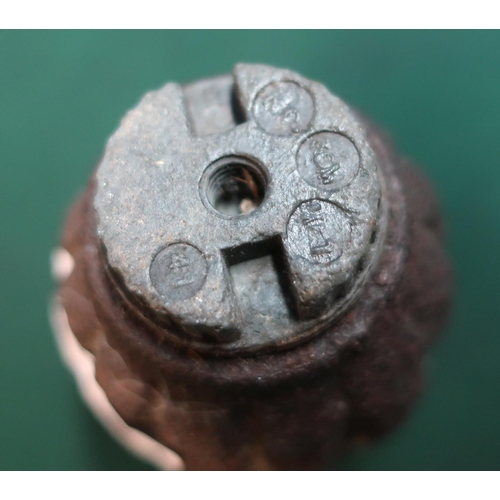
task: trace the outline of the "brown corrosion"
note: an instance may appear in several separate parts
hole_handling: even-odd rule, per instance
[[[106,264],[99,247],[93,204],[93,182],[72,210],[64,232],[63,245],[76,261],[73,272],[62,284],[59,293],[72,330],[80,344],[95,356],[96,378],[111,403],[127,424],[142,431],[179,454],[189,470],[294,470],[321,469],[343,453],[355,440],[376,438],[396,426],[406,414],[421,389],[422,356],[444,323],[449,306],[451,272],[443,247],[443,229],[435,197],[426,179],[407,161],[398,157],[386,137],[371,124],[366,124],[369,142],[377,154],[385,183],[385,197],[389,206],[389,222],[382,254],[358,300],[323,334],[290,349],[266,354],[236,357],[204,357],[192,349],[172,345],[160,334],[163,327],[138,316],[119,292],[106,270]]]

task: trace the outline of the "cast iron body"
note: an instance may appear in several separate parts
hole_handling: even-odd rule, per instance
[[[233,74],[182,86],[171,84],[146,95],[136,108],[128,113],[112,138],[85,194],[71,211],[62,242],[75,261],[73,272],[61,285],[60,296],[72,330],[81,345],[95,355],[96,377],[114,407],[126,422],[177,452],[188,469],[315,469],[324,467],[358,437],[374,438],[397,425],[420,390],[422,356],[447,316],[451,274],[442,245],[442,226],[434,196],[426,180],[407,161],[398,156],[385,135],[323,87],[292,72],[260,65],[238,65]]]

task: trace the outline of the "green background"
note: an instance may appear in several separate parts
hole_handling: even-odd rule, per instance
[[[109,137],[126,110],[135,105],[142,94],[169,81],[184,82],[230,71],[234,62],[261,62],[292,69],[326,84],[331,90],[364,111],[389,130],[402,151],[419,162],[437,188],[447,222],[448,246],[456,271],[455,301],[451,323],[427,359],[428,388],[403,426],[385,440],[371,447],[356,450],[339,465],[344,469],[498,469],[500,465],[500,336],[499,269],[500,233],[500,32],[257,31],[127,32],[66,31],[44,32],[0,31],[0,406],[0,469],[140,469],[150,467],[126,454],[102,429],[79,400],[73,380],[58,359],[47,318],[48,302],[54,289],[49,270],[49,253],[56,244],[65,211],[85,184]]]

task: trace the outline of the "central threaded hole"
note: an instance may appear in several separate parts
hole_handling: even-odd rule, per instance
[[[235,216],[248,214],[257,208],[263,201],[266,189],[266,178],[260,166],[248,159],[235,156],[222,158],[210,166],[205,186],[207,199],[214,209],[224,215]]]

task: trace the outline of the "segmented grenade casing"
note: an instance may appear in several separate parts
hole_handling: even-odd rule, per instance
[[[371,439],[393,428],[403,417],[420,390],[422,355],[447,318],[450,290],[450,270],[443,248],[442,224],[432,189],[420,173],[396,152],[383,133],[322,86],[292,72],[259,65],[237,65],[233,74],[181,86],[170,84],[145,96],[136,108],[128,113],[111,139],[84,195],[73,207],[64,232],[63,245],[74,261],[73,270],[60,286],[59,297],[77,341],[95,356],[96,378],[113,407],[130,427],[138,429],[179,454],[187,469],[321,469],[359,437]]]

